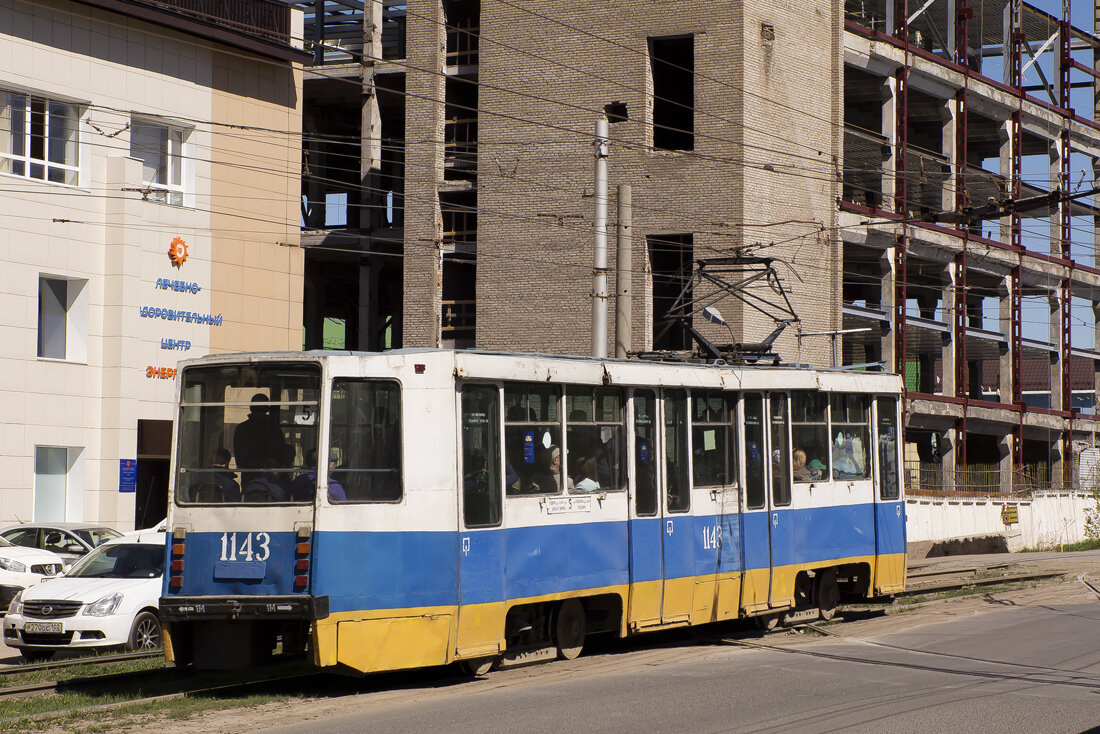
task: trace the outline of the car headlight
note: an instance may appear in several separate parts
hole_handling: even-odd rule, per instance
[[[122,594],[117,592],[104,597],[86,607],[83,614],[98,617],[107,616],[115,613],[123,598]]]
[[[22,595],[24,591],[18,591],[12,599],[7,610],[7,614],[21,615],[23,610]]]
[[[11,572],[22,573],[27,572],[27,566],[20,562],[7,558],[0,557],[0,568]]]

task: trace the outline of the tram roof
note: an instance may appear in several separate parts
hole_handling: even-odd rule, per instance
[[[197,362],[215,361],[220,363],[244,360],[305,360],[328,358],[336,361],[377,357],[389,360],[422,357],[440,358],[449,355],[456,363],[474,366],[502,365],[501,358],[541,364],[578,367],[580,372],[589,372],[594,368],[611,369],[616,383],[664,383],[665,380],[650,380],[643,377],[652,373],[714,375],[715,381],[729,388],[719,374],[743,374],[800,375],[804,378],[792,380],[791,389],[806,389],[816,384],[824,389],[851,390],[854,382],[859,383],[854,389],[867,390],[900,390],[900,377],[895,374],[819,369],[807,365],[789,364],[783,365],[721,364],[700,362],[633,358],[598,358],[590,356],[466,349],[424,348],[417,347],[371,352],[340,350],[280,351],[228,353],[181,361],[181,368]],[[697,387],[707,387],[712,380],[703,379]],[[485,377],[508,377],[486,373]],[[540,375],[539,379],[549,379],[549,375]],[[746,384],[745,389],[757,389]]]

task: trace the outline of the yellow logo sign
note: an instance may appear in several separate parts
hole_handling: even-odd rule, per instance
[[[173,265],[178,268],[185,262],[188,256],[188,247],[185,241],[179,237],[175,237],[172,241],[168,250],[169,257]]]

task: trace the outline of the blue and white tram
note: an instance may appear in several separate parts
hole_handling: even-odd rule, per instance
[[[587,633],[622,634],[743,617],[774,620],[832,614],[839,600],[888,595],[904,589],[906,540],[899,438],[900,378],[890,375],[772,367],[720,366],[440,350],[398,350],[379,354],[321,352],[226,355],[186,361],[181,368],[169,520],[169,561],[161,606],[169,658],[201,667],[235,667],[267,659],[280,639],[282,653],[310,651],[315,664],[369,672],[461,662],[477,670],[493,661],[579,655]]]

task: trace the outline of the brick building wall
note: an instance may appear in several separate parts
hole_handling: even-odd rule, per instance
[[[608,262],[615,269],[615,186],[628,183],[633,188],[633,350],[652,348],[652,285],[646,238],[692,234],[695,257],[728,255],[735,246],[757,242],[786,242],[761,251],[793,262],[805,282],[780,267],[806,331],[839,328],[840,262],[834,238],[840,66],[839,10],[832,4],[694,2],[689,5],[621,0],[596,4],[581,2],[484,3],[481,8],[478,115],[477,348],[588,353],[592,311],[593,124],[608,102],[626,102],[630,120],[611,125]],[[442,105],[424,98],[442,99],[441,26],[431,21],[442,12],[437,2],[410,2],[408,23],[404,345],[433,346],[438,332],[440,255],[430,247],[439,237],[438,191],[442,180]],[[679,36],[692,37],[696,83],[693,151],[653,150],[653,84],[648,38]],[[729,299],[717,304],[738,339],[756,340],[772,331],[771,321]],[[828,339],[806,340],[798,356],[793,328],[780,341],[783,359],[828,364]],[[614,269],[609,280],[609,352],[614,353]],[[700,329],[717,340],[728,341],[726,328],[703,322]],[[807,54],[806,48],[828,49],[831,53]]]

